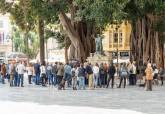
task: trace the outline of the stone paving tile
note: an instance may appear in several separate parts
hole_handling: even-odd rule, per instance
[[[81,90],[75,91],[71,90],[59,91],[56,88],[52,87],[45,87],[43,88],[39,86],[28,86],[28,85],[23,88],[14,87],[10,88],[7,84],[5,85],[0,84],[0,101],[5,101],[24,102],[32,102],[47,105],[52,105],[56,104],[56,105],[77,106],[85,106],[102,108],[113,109],[125,109],[132,110],[145,113],[148,114],[165,114],[165,86],[154,86],[154,88],[152,92],[146,91],[145,92],[143,88],[137,87],[133,87],[127,86],[124,90],[124,88],[119,89],[117,88],[111,89],[107,89],[87,90]]]

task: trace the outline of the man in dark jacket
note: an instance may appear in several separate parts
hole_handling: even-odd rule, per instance
[[[89,64],[86,66],[86,71],[88,79],[88,83],[89,89],[94,89],[94,85],[93,80],[94,82],[93,77],[93,72],[91,63],[87,63]]]
[[[78,68],[78,73],[79,85],[79,89],[83,88],[84,90],[85,88],[85,81],[86,69],[84,68],[84,64],[82,62],[79,69]]]
[[[108,72],[109,76],[107,84],[107,89],[109,86],[109,84],[112,78],[112,83],[111,87],[113,88],[114,84],[114,76],[116,72],[116,69],[114,65],[113,64],[112,62],[111,65],[109,67]]]
[[[35,84],[38,85],[39,85],[40,81],[40,65],[38,60],[36,64],[34,64],[35,77]]]

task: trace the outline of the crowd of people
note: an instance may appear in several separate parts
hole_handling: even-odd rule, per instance
[[[6,64],[4,63],[0,65],[0,82],[3,84],[10,83],[8,84],[12,87],[24,87],[24,83],[25,79],[24,78],[26,73],[28,77],[28,84],[31,84],[45,86],[51,85],[57,87],[58,89],[73,88],[73,90],[78,90],[82,89],[84,90],[87,88],[91,89],[100,88],[108,88],[110,85],[113,89],[115,85],[117,88],[121,88],[123,84],[124,89],[127,85],[133,86],[136,85],[138,80],[143,80],[144,83],[140,83],[139,87],[140,86],[144,86],[147,91],[152,91],[152,86],[153,84],[158,85],[159,83],[159,78],[161,81],[161,85],[163,85],[163,81],[165,72],[163,68],[164,67],[157,68],[156,64],[151,65],[151,63],[144,64],[141,68],[141,70],[137,69],[136,62],[128,63],[130,64],[122,63],[118,68],[117,65],[112,63],[109,65],[105,63],[98,64],[98,63],[94,64],[88,63],[68,63],[64,64],[59,62],[45,64],[45,63],[39,64],[41,63],[37,62],[34,64],[30,63],[26,64],[26,63],[21,61],[18,63],[11,62],[10,64]],[[117,85],[117,80],[119,80],[118,83]]]

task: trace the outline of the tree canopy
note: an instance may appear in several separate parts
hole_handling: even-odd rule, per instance
[[[99,27],[101,33],[107,25],[111,24],[115,24],[119,25],[123,21],[129,21],[132,26],[132,35],[131,37],[132,41],[136,41],[142,43],[143,42],[151,42],[148,37],[153,35],[147,33],[151,31],[156,32],[153,34],[158,34],[159,41],[164,41],[165,19],[165,0],[15,0],[17,1],[14,5],[11,3],[6,3],[5,0],[1,0],[0,5],[0,10],[2,13],[9,12],[12,16],[18,26],[23,30],[29,31],[34,29],[38,24],[38,20],[42,20],[43,26],[39,27],[45,27],[50,24],[55,24],[59,23],[63,26],[65,33],[71,41],[70,48],[76,52],[72,53],[73,57],[78,58],[86,58],[89,54],[94,52],[94,43],[93,39]],[[136,43],[131,42],[132,45],[135,45],[134,49],[137,44],[140,46],[141,44]],[[135,53],[138,55],[144,56],[144,54],[139,54],[140,52]],[[137,32],[142,31],[139,36],[137,36]],[[144,37],[139,41],[137,41],[139,38]],[[139,26],[137,29],[137,24]],[[135,50],[136,51],[139,49]],[[59,37],[60,40],[60,36]]]

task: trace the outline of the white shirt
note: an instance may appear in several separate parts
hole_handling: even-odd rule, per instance
[[[41,66],[40,68],[41,74],[46,74],[46,70],[45,66]]]
[[[28,76],[29,75],[33,75],[33,68],[31,67],[27,67],[26,69],[27,71]]]
[[[158,72],[158,69],[155,69],[154,72],[154,74],[158,74],[159,70]]]
[[[94,74],[98,74],[99,72],[99,67],[95,66],[93,68],[93,72]]]
[[[77,69],[75,71],[75,76],[78,77],[78,74],[79,70],[78,72],[79,68],[78,66]]]
[[[17,69],[18,74],[24,74],[25,70],[25,66],[23,64],[19,64],[16,69]]]

